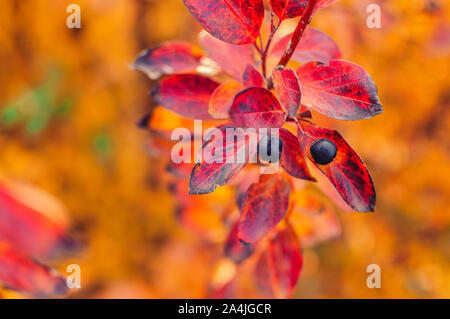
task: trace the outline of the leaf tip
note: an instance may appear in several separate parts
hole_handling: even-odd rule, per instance
[[[147,114],[136,123],[136,126],[141,129],[147,129],[148,127],[149,122],[151,115],[152,114]]]

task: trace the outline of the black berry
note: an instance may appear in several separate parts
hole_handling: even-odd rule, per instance
[[[332,162],[335,157],[337,152],[337,148],[335,144],[331,140],[325,139],[320,139],[312,144],[310,148],[310,151],[313,158],[315,162],[321,165],[326,165]]]
[[[260,142],[258,146],[258,150],[260,158],[263,162],[275,163],[278,162],[281,155],[282,150],[283,146],[282,141],[277,137],[272,137],[272,135],[269,139],[269,137],[263,138]],[[276,145],[278,140],[278,154],[274,154],[274,158],[272,158],[272,145]]]

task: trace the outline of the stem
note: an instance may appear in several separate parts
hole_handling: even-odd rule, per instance
[[[304,135],[308,137],[314,141],[315,143],[316,141],[316,139],[304,131],[302,127],[301,126],[300,121],[295,117],[290,117],[287,119],[294,121],[296,124],[298,130]],[[300,119],[309,123],[312,123],[309,121],[304,119]]]
[[[253,42],[253,44],[255,48],[262,59],[262,49],[260,49],[260,48],[256,42]]]
[[[301,17],[299,22],[285,51],[278,64],[278,66],[286,66],[294,52],[298,44],[302,37],[307,25],[310,23],[313,14],[318,0],[310,0],[307,5],[306,9]]]
[[[263,74],[264,78],[267,78],[266,73],[266,60],[268,55],[269,49],[275,34],[280,26],[282,21],[281,19],[276,26],[274,25],[273,20],[274,14],[272,11],[271,22],[271,31],[267,42],[262,55],[262,66]]]

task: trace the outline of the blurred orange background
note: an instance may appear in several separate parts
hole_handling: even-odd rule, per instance
[[[209,287],[221,271],[227,272],[227,264],[220,263],[225,232],[220,229],[206,237],[181,226],[175,217],[176,199],[168,190],[163,172],[167,159],[153,157],[146,151],[149,134],[134,124],[154,106],[148,93],[154,83],[143,74],[129,69],[138,52],[168,40],[181,39],[196,43],[199,26],[180,0],[83,0],[74,1],[54,0],[0,1],[0,174],[26,181],[53,194],[67,206],[71,223],[71,234],[84,245],[78,253],[50,263],[64,274],[67,264],[79,263],[82,273],[82,289],[72,289],[67,297],[96,298],[198,298],[207,296]],[[369,167],[377,191],[376,212],[367,214],[338,212],[343,234],[332,240],[304,249],[304,265],[294,298],[450,298],[450,139],[450,3],[445,0],[342,0],[317,14],[312,25],[330,35],[342,49],[343,58],[364,66],[377,83],[385,113],[372,119],[355,122],[336,121],[318,117],[320,123],[340,131]],[[382,10],[382,29],[368,29],[366,6],[371,3],[378,3]],[[366,266],[374,263],[381,266],[381,289],[369,289],[366,285]],[[81,29],[66,28],[67,7],[71,2],[81,6]],[[226,186],[217,193],[209,196],[219,205],[234,200]],[[0,297],[23,297],[17,293],[0,289]],[[252,293],[242,288],[235,297],[257,297]],[[215,223],[206,208],[203,213],[207,225]],[[286,23],[286,28],[294,28],[294,24]]]

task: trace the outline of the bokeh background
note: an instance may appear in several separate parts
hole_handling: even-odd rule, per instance
[[[214,234],[204,236],[181,225],[176,217],[176,198],[169,192],[163,171],[168,160],[151,156],[147,149],[149,134],[134,124],[154,106],[148,93],[154,83],[143,74],[128,68],[138,52],[167,40],[182,39],[196,42],[200,28],[180,0],[76,0],[9,0],[0,2],[0,173],[11,178],[23,180],[54,195],[66,205],[71,223],[70,232],[82,245],[82,249],[49,263],[64,274],[67,264],[78,263],[82,271],[82,289],[71,290],[68,297],[96,298],[119,297],[154,298],[208,297],[211,283],[230,266],[219,263],[225,231],[214,227]],[[322,11],[314,18],[313,25],[333,37],[343,52],[343,57],[365,67],[377,83],[385,113],[372,119],[356,122],[333,121],[318,117],[321,123],[338,130],[364,159],[373,177],[377,192],[377,206],[374,214],[338,212],[342,232],[340,236],[304,250],[304,267],[293,297],[300,298],[400,298],[450,297],[450,108],[450,3],[445,0],[343,0]],[[382,29],[368,29],[366,8],[369,3],[378,3],[382,10]],[[381,289],[369,289],[366,285],[366,266],[373,263],[381,265]],[[71,2],[81,6],[81,29],[68,29],[66,8]],[[232,201],[225,186],[213,199],[217,203]],[[206,225],[213,224],[210,210],[200,206]],[[0,289],[0,297],[20,298],[25,295]],[[258,297],[244,288],[235,297]]]

